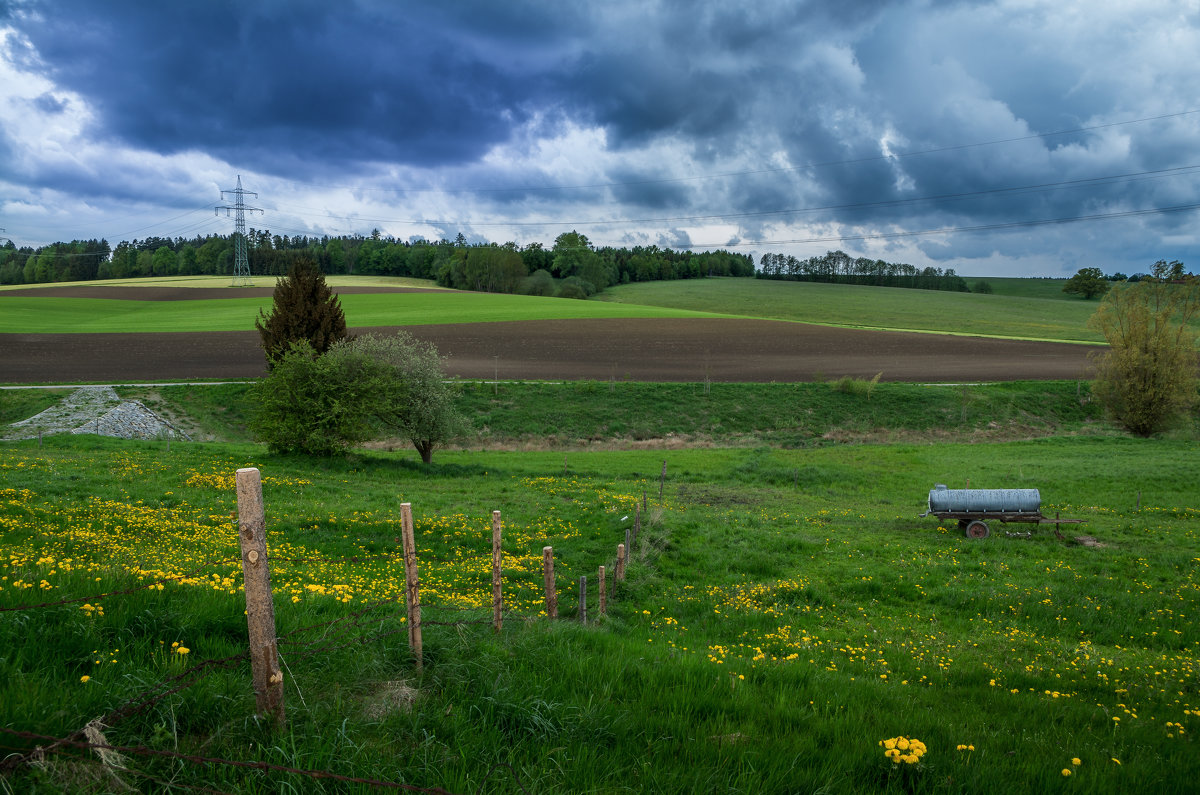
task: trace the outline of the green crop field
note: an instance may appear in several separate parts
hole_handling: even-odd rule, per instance
[[[1102,341],[1101,335],[1086,328],[1087,321],[1096,308],[1098,301],[1084,301],[1052,291],[1044,297],[1041,290],[1031,288],[1028,295],[1019,295],[1013,286],[1010,294],[971,294],[896,288],[731,278],[712,278],[686,281],[636,283],[610,288],[596,297],[604,301],[632,305],[648,305],[859,328],[933,332],[1054,341]],[[1023,283],[1044,280],[1006,280]]]
[[[1194,738],[1200,733],[1200,516],[1192,499],[1200,470],[1193,441],[1073,438],[986,445],[840,445],[823,448],[541,452],[443,452],[426,468],[410,453],[366,453],[330,462],[268,456],[257,447],[150,443],[60,437],[6,445],[0,470],[0,741],[9,760],[100,718],[103,742],[121,749],[120,767],[68,747],[3,773],[8,791],[71,792],[180,787],[249,792],[371,790],[344,780],[317,780],[295,770],[461,792],[904,792],[1025,793],[1074,788],[1091,793],[1189,792],[1200,769]],[[246,630],[236,538],[233,472],[251,463],[262,471],[288,725],[281,732],[256,719],[246,661],[219,662],[245,649]],[[1044,510],[1087,523],[1015,538],[1027,525],[994,526],[992,537],[975,542],[920,512],[933,483],[962,484],[1041,488]],[[413,503],[423,595],[424,667],[417,670],[407,645],[397,547],[399,502]],[[502,511],[506,619],[499,635],[490,629],[490,511]],[[554,547],[560,619],[542,616],[542,547]],[[645,496],[647,506],[624,583],[611,579],[616,553]],[[606,565],[608,614],[599,617],[597,572]],[[576,603],[586,576],[589,622],[581,627]],[[903,736],[902,759],[891,761],[882,742]]]
[[[1097,342],[1103,338],[1085,325],[1099,303],[1061,294],[1061,280],[991,278],[996,293],[989,295],[876,287],[731,278],[639,283],[614,287],[587,301],[490,294],[441,292],[340,296],[350,327],[546,319],[734,316],[804,322],[847,327],[963,334],[1054,341]],[[0,333],[68,333],[249,330],[259,310],[270,310],[271,300],[238,298],[165,302],[22,296],[19,288],[6,288],[0,299]],[[116,286],[171,287],[225,287],[229,281],[223,277],[178,277],[101,283]],[[328,280],[333,287],[366,286],[435,287],[429,280],[336,276]],[[259,278],[260,287],[273,282]]]
[[[0,297],[0,333],[84,333],[251,330],[260,310],[270,311],[271,299],[236,298],[212,300],[152,301],[47,297],[27,297],[14,294]],[[710,313],[661,307],[626,305],[587,301],[494,294],[431,291],[403,293],[351,294],[339,296],[349,327],[363,327],[555,319],[677,317],[714,316]]]

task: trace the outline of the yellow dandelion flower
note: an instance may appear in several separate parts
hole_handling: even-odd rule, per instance
[[[1061,772],[1064,777],[1068,777],[1072,775],[1072,771],[1070,769],[1064,768]]]
[[[80,677],[80,681],[84,683],[89,682],[91,677],[88,675],[84,675]]]
[[[1077,766],[1081,765],[1081,759],[1077,757],[1073,758],[1072,757],[1071,763],[1073,766]]]
[[[180,646],[176,649],[177,654],[184,655],[190,653],[190,649],[186,647]]]

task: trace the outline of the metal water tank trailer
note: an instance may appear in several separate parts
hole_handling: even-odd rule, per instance
[[[1040,510],[1040,494],[1038,489],[948,489],[945,485],[939,484],[929,491],[928,504],[929,514],[998,514],[1002,515],[1023,514],[1038,514]]]

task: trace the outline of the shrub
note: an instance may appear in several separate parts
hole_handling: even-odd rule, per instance
[[[521,281],[520,291],[522,294],[536,296],[550,296],[554,295],[555,289],[554,281],[552,276],[546,269],[540,269],[535,271],[527,277]]]
[[[850,376],[846,376],[838,380],[830,383],[834,390],[842,393],[856,395],[865,397],[869,400],[882,375],[882,372],[876,374],[871,380],[857,379]]]
[[[252,408],[249,426],[255,438],[266,443],[272,452],[329,456],[372,438],[375,429],[373,409],[381,400],[398,401],[403,399],[388,382],[386,368],[346,340],[320,356],[306,340],[293,343],[277,360],[269,375],[251,389]]]
[[[1186,416],[1197,400],[1197,367],[1196,334],[1188,325],[1200,309],[1200,285],[1194,280],[1184,284],[1172,284],[1148,276],[1135,283],[1115,286],[1107,295],[1088,324],[1103,333],[1110,347],[1101,355],[1093,355],[1096,371],[1093,393],[1110,416],[1135,435],[1148,436],[1165,429]]]

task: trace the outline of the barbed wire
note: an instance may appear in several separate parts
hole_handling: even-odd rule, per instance
[[[331,780],[346,783],[354,783],[434,795],[454,795],[450,791],[440,788],[430,788],[360,777],[342,775],[328,771],[296,768],[267,762],[256,762],[210,757],[138,746],[125,746],[82,741],[69,737],[61,738],[0,727],[0,731],[24,739],[50,741],[50,746],[41,749],[42,753],[59,746],[68,746],[81,749],[105,751],[131,755],[175,759],[199,765],[217,765],[268,772],[290,773],[316,779]]]

